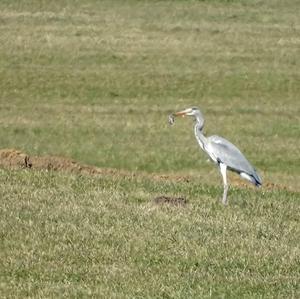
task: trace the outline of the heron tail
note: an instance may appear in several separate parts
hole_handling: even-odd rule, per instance
[[[243,172],[241,172],[239,173],[241,177],[249,181],[255,185],[255,186],[260,187],[262,184],[262,180],[258,174],[254,171],[254,172],[250,174]]]
[[[254,180],[255,185],[256,187],[260,187],[262,184],[262,180],[260,176],[255,172],[252,176]]]

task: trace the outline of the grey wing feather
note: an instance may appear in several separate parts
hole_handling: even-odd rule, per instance
[[[228,168],[239,173],[244,172],[254,178],[258,184],[262,183],[261,179],[254,168],[245,157],[237,147],[227,140],[221,137],[215,135],[208,137],[208,142],[211,149],[214,155],[218,162],[222,162],[227,165]]]

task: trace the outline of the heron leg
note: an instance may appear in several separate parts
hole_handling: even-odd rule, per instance
[[[227,166],[225,164],[221,163],[218,165],[220,166],[220,170],[223,180],[224,189],[223,194],[222,202],[225,206],[227,203],[227,194],[228,190],[227,177]]]

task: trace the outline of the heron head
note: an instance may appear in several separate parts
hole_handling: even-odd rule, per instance
[[[181,117],[188,116],[193,116],[195,120],[200,126],[201,130],[203,128],[204,124],[204,119],[202,114],[200,110],[196,107],[193,107],[174,113],[173,116],[183,116]]]

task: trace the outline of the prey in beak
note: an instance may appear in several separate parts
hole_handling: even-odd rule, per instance
[[[169,115],[168,120],[169,120],[169,124],[172,125],[173,125],[175,121],[175,117],[178,116],[185,117],[186,115],[190,115],[191,112],[192,114],[192,109],[190,108],[183,110]]]

